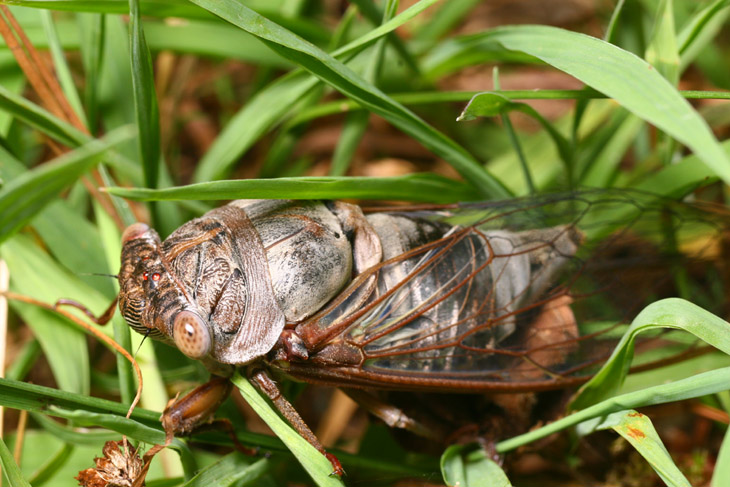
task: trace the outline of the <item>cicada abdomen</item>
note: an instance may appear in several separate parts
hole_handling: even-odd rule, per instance
[[[727,222],[711,211],[667,202],[643,193],[602,191],[557,195],[506,202],[466,205],[446,210],[403,213],[377,213],[366,216],[383,245],[383,261],[364,272],[320,313],[294,328],[310,352],[305,360],[289,360],[281,364],[290,375],[313,381],[371,388],[455,392],[536,390],[562,387],[582,381],[609,354],[621,330],[649,299],[673,294],[659,288],[674,279],[673,272],[686,260],[699,261],[715,243]],[[687,242],[704,242],[686,255]],[[631,275],[643,275],[643,282],[629,283]]]

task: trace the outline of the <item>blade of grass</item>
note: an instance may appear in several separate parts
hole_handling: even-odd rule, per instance
[[[343,176],[347,171],[359,143],[367,128],[369,120],[369,113],[365,111],[349,113],[345,121],[341,134],[332,157],[332,161],[329,173],[330,176]],[[364,79],[373,85],[377,85],[385,47],[385,37],[377,41],[373,50],[370,54],[370,58],[364,74]],[[383,19],[383,23],[391,19],[398,5],[398,1],[387,1]]]
[[[626,153],[629,149],[644,122],[636,116],[630,114],[615,125],[610,128],[609,139],[600,141],[600,145],[595,147],[595,152],[588,155],[583,174],[580,178],[580,184],[587,187],[606,187],[611,186],[622,161]]]
[[[669,298],[650,304],[635,318],[611,356],[597,374],[581,388],[579,395],[574,400],[571,407],[580,409],[597,402],[611,395],[619,389],[631,364],[636,336],[642,332],[660,328],[680,329],[691,333],[721,351],[730,354],[730,334],[727,333],[728,323],[716,316],[693,304],[678,298]]]
[[[112,413],[122,418],[128,413],[128,406],[113,401],[37,385],[0,378],[0,402],[3,406],[17,409],[21,409],[33,412],[48,413],[48,407],[55,406],[65,410],[80,410],[101,413]],[[159,420],[160,413],[136,407],[131,416],[131,420],[139,422],[147,426],[156,427],[162,430]]]
[[[718,20],[722,21],[725,17],[720,12],[730,6],[730,1],[726,0],[716,0],[703,9],[690,19],[690,21],[682,28],[677,37],[678,50],[682,58],[682,71],[686,66],[692,57],[687,54],[694,49],[696,44],[700,44],[704,32],[709,29],[712,34],[714,20]]]
[[[240,391],[246,401],[293,453],[318,486],[323,487],[340,487],[344,485],[339,477],[331,476],[332,466],[329,461],[285,422],[246,379],[237,373],[233,376],[232,381]]]
[[[48,460],[30,479],[30,483],[35,487],[39,487],[44,484],[49,480],[66,464],[74,450],[74,446],[69,444],[64,444],[56,453],[51,456]]]
[[[352,4],[356,5],[360,12],[373,24],[377,26],[383,24],[382,19],[390,20],[396,12],[397,8],[390,15],[386,13],[381,13],[378,8],[372,0],[353,0]],[[389,42],[402,59],[416,75],[420,74],[420,70],[417,62],[413,56],[409,51],[408,47],[398,36],[393,33],[389,33],[384,38]],[[387,12],[388,8],[386,5],[385,9]]]
[[[725,432],[722,444],[715,463],[715,469],[712,476],[711,485],[714,487],[726,487],[730,486],[730,429]]]
[[[98,163],[103,155],[112,147],[130,137],[133,132],[127,127],[111,133],[102,139],[93,140],[76,150],[57,158],[54,162],[48,163],[15,178],[0,189],[0,242],[11,236],[26,223],[65,188]]]
[[[74,127],[70,124],[57,117],[41,107],[17,94],[11,92],[0,85],[0,109],[27,123],[56,140],[69,147],[75,147],[82,144],[87,140],[88,136]]]
[[[471,188],[463,183],[432,174],[424,173],[417,173],[404,176],[378,178],[374,177],[308,177],[246,180],[228,180],[155,190],[144,188],[125,188],[117,187],[105,188],[109,193],[122,197],[146,201],[194,199],[195,200],[219,200],[245,198],[280,198],[283,193],[292,199],[339,199],[343,198],[399,200],[444,203],[462,201],[475,201],[481,196]]]
[[[650,42],[645,55],[646,61],[657,69],[660,74],[676,88],[679,77],[679,50],[677,44],[677,37],[675,32],[674,17],[673,0],[662,0],[657,13],[657,18],[655,22],[655,30],[654,35]]]
[[[516,102],[511,100],[499,92],[485,92],[477,94],[470,100],[457,119],[457,121],[464,121],[473,120],[479,117],[491,117],[503,115],[504,116],[511,111],[518,111],[531,117],[537,121],[545,130],[555,144],[559,154],[565,165],[569,170],[572,166],[572,148],[568,140],[547,120],[531,106],[524,103]]]
[[[32,487],[23,477],[18,466],[14,460],[11,453],[2,439],[0,439],[0,461],[2,464],[2,471],[3,475],[8,481],[11,487]]]
[[[69,123],[54,116],[46,110],[24,98],[7,90],[0,84],[0,110],[9,113],[37,129],[43,133],[69,147],[77,147],[95,140]],[[136,164],[117,152],[112,150],[107,153],[106,161],[126,175],[135,175],[139,170]],[[119,130],[131,130],[129,126]],[[130,134],[129,140],[133,139]]]
[[[138,0],[129,0],[129,12],[130,16],[129,31],[129,44],[135,112],[139,131],[138,136],[138,144],[140,159],[144,173],[146,187],[153,188],[157,187],[159,173],[160,151],[160,140],[159,111],[155,89],[151,56],[145,40],[144,32],[141,22]]]
[[[270,469],[270,463],[268,459],[262,459],[252,462],[251,457],[245,456],[239,452],[234,452],[225,456],[218,461],[210,465],[199,472],[189,481],[185,483],[182,487],[208,487],[212,486],[221,487],[227,487],[233,485],[246,485],[256,481]]]
[[[449,487],[478,487],[482,486],[499,487],[511,487],[512,485],[507,477],[498,464],[488,457],[484,449],[479,447],[475,449],[473,445],[453,445],[447,448],[441,457],[441,470],[444,481]]]
[[[414,36],[417,41],[433,43],[445,35],[462,21],[465,16],[469,14],[481,0],[452,0],[442,4],[437,12],[420,26],[418,26]]]
[[[445,135],[432,127],[415,114],[393,100],[380,90],[374,87],[332,56],[255,12],[232,0],[222,2],[206,0],[192,0],[197,4],[261,39],[276,52],[298,64],[348,97],[356,100],[368,109],[389,121],[451,164],[457,171],[485,197],[504,197],[509,194],[504,187],[486,171],[481,166],[468,152]]]
[[[95,288],[111,301],[116,294],[115,289],[115,279],[108,277],[94,274],[106,274],[116,271],[117,264],[113,267],[108,266],[103,248],[100,243],[100,235],[96,228],[86,219],[67,205],[65,201],[57,199],[35,217],[31,223],[40,236],[47,248],[56,259],[91,288]]]
[[[40,343],[57,384],[61,389],[75,392],[89,393],[89,360],[85,334],[81,330],[69,325],[68,321],[54,314],[38,308],[11,301],[11,306],[24,320]],[[42,266],[53,263],[49,256],[41,251],[36,244],[20,235],[5,242],[2,247],[2,255],[14,275],[23,278],[11,280],[11,290],[22,293],[47,294],[53,285],[63,286],[63,281],[59,281],[54,269],[48,269]]]
[[[13,0],[13,5],[33,8],[48,9],[61,11],[118,14],[129,14],[128,3],[124,0]],[[155,0],[145,0],[142,4],[142,14],[161,18],[172,17],[205,19],[209,20],[213,17],[202,9],[183,1]]]
[[[50,12],[48,11],[42,11],[41,16],[45,33],[54,64],[55,71],[59,79],[60,84],[67,99],[75,112],[88,128],[88,123],[85,116],[84,111],[67,62],[63,51],[63,47],[56,28],[56,25]],[[36,46],[38,42],[33,41]]]
[[[510,439],[499,442],[495,447],[497,453],[504,453],[581,423],[594,418],[606,416],[612,413],[635,408],[661,404],[699,397],[726,390],[730,379],[730,367],[725,367],[708,372],[697,374],[682,380],[612,397],[594,405],[576,412],[538,429]]]
[[[146,40],[152,51],[171,50],[177,52],[226,59],[236,59],[242,61],[249,62],[258,66],[267,66],[279,68],[291,68],[292,64],[265,47],[262,42],[249,34],[227,24],[191,20],[182,24],[170,24],[162,22],[146,21],[144,28]]]
[[[597,418],[588,422],[580,424],[578,428],[579,434],[586,434],[598,430],[613,429],[631,444],[646,460],[668,487],[691,487],[686,478],[675,464],[662,442],[648,417],[633,410],[628,410],[611,414],[604,418]]]
[[[724,181],[730,182],[730,159],[721,149],[716,139],[705,122],[671,84],[644,61],[630,53],[596,38],[548,26],[515,26],[494,29],[484,34],[484,38],[500,44],[505,48],[533,55],[547,63],[579,79],[593,88],[611,97],[627,109],[646,121],[653,124],[690,148]]]
[[[99,206],[95,203],[94,211],[103,252],[109,268],[116,271],[121,253],[121,237],[114,223]],[[132,365],[119,353],[116,358],[121,403],[131,404],[136,392],[136,387]],[[130,328],[118,313],[113,317],[111,322],[114,332],[113,339],[128,351],[133,352]],[[112,280],[114,294],[118,293],[118,280]]]
[[[85,88],[84,97],[89,129],[91,133],[95,133],[98,123],[98,79],[103,60],[105,32],[105,16],[100,14],[78,13],[77,20],[81,36],[80,45],[85,77]]]

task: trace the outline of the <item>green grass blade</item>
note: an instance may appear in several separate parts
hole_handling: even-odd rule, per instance
[[[374,177],[311,177],[217,181],[156,190],[144,188],[127,188],[117,187],[105,188],[110,193],[117,196],[145,201],[172,200],[220,200],[246,198],[280,198],[284,195],[291,199],[377,199],[415,201],[443,203],[478,200],[480,195],[466,184],[433,174],[425,173],[417,173],[404,176],[378,178]]]
[[[394,34],[387,34],[386,39],[393,47],[397,52],[401,58],[409,67],[414,73],[419,74],[420,69],[417,62],[413,56],[409,51],[408,48],[401,38]],[[368,18],[374,25],[382,25],[383,16],[378,8],[372,0],[353,0],[351,3],[357,7],[364,17]],[[385,20],[390,20],[393,15],[385,15]],[[388,9],[387,2],[384,2],[386,11]],[[394,15],[397,5],[393,12]],[[430,2],[421,2],[425,4]]]
[[[100,243],[100,235],[95,226],[62,200],[55,200],[32,220],[32,226],[39,234],[45,245],[56,260],[77,276],[82,281],[90,287],[99,290],[110,302],[116,294],[115,289],[115,280],[106,276],[92,275],[98,273],[105,274],[117,272],[118,262],[111,268],[107,263],[104,251]]]
[[[114,222],[111,218],[101,207],[99,203],[94,201],[94,213],[97,223],[99,238],[108,268],[115,272],[119,265],[119,257],[121,253],[121,235]],[[120,394],[122,403],[131,404],[136,391],[135,378],[133,368],[127,359],[118,353],[116,359]],[[115,341],[129,352],[134,353],[132,349],[131,330],[122,316],[118,313],[113,316],[111,323],[113,328]],[[118,281],[115,279],[111,281],[113,294],[118,293]]]
[[[668,487],[692,487],[686,478],[675,464],[658,435],[649,418],[642,414],[631,410],[616,413],[579,425],[578,429],[583,434],[598,430],[613,429],[631,444],[647,461]]]
[[[677,37],[675,32],[674,17],[673,0],[662,0],[657,16],[654,35],[647,49],[645,57],[647,61],[658,70],[661,75],[676,87],[679,77],[679,50],[677,44]]]
[[[128,406],[116,402],[52,388],[0,378],[0,406],[42,413],[47,413],[49,407],[54,406],[66,410],[80,410],[101,413],[111,413],[123,417],[127,414]],[[159,420],[160,413],[136,407],[130,419],[148,426],[161,428]]]
[[[0,438],[0,461],[2,464],[2,470],[4,478],[8,480],[10,487],[31,487],[31,485],[28,481],[24,479],[17,464],[15,462],[11,453],[3,440]]]
[[[561,157],[567,166],[572,159],[572,149],[568,141],[555,127],[530,105],[524,103],[513,101],[503,94],[499,92],[484,92],[475,95],[468,103],[456,121],[466,121],[473,120],[479,117],[493,117],[507,114],[511,111],[518,111],[527,115],[535,119],[544,128],[555,144]]]
[[[197,4],[246,31],[264,40],[271,49],[299,65],[336,89],[349,98],[354,99],[369,110],[381,116],[417,140],[426,147],[447,161],[484,196],[499,197],[509,196],[506,189],[482,168],[480,164],[468,152],[445,135],[432,127],[415,114],[367,82],[335,58],[278,25],[233,0],[222,2],[207,0],[192,0]]]
[[[154,76],[151,56],[145,40],[144,31],[141,23],[139,7],[139,0],[129,0],[129,11],[130,15],[129,36],[135,111],[139,131],[138,138],[138,143],[140,158],[144,172],[146,186],[152,188],[157,187],[159,173],[160,149],[160,138],[159,111],[154,83]]]
[[[83,108],[67,62],[64,54],[62,45],[58,35],[55,23],[51,14],[49,11],[41,11],[41,18],[45,33],[52,57],[55,71],[57,75],[64,94],[75,112],[86,126],[88,126]]]
[[[712,346],[730,355],[730,336],[727,332],[729,326],[727,322],[690,302],[676,298],[668,298],[649,305],[636,317],[611,356],[597,374],[581,388],[579,395],[573,402],[571,407],[580,409],[597,402],[609,396],[619,389],[631,364],[636,336],[642,332],[660,328],[680,329],[691,333]]]
[[[57,384],[64,390],[88,394],[89,388],[89,359],[85,333],[69,324],[67,320],[55,314],[37,307],[11,301],[11,305],[22,317],[40,343]],[[7,263],[11,273],[11,290],[36,297],[52,295],[53,285],[62,285],[53,267],[54,263],[36,244],[23,236],[19,235],[5,242],[2,247],[2,255]],[[56,294],[51,301],[58,298]]]
[[[51,406],[47,408],[46,414],[71,420],[75,426],[92,426],[105,428],[144,442],[151,444],[162,444],[165,440],[165,434],[160,425],[154,426],[149,426],[133,420],[128,419],[121,415],[96,412],[92,412],[82,409],[71,410],[55,406]],[[179,447],[179,439],[176,443],[175,448]]]
[[[511,483],[498,464],[489,458],[483,448],[474,448],[474,445],[452,445],[446,449],[441,458],[441,470],[444,481],[449,487],[479,487],[483,486],[498,487],[511,487]]]
[[[638,391],[618,395],[567,416],[536,430],[524,434],[498,443],[495,447],[497,452],[502,453],[512,450],[588,420],[624,410],[672,402],[699,397],[727,390],[730,379],[730,366],[694,375],[688,378]]]
[[[164,22],[146,21],[144,28],[146,40],[151,50],[155,51],[166,50],[171,50],[175,52],[227,59],[235,59],[255,64],[259,66],[267,66],[281,68],[291,68],[292,64],[279,56],[274,54],[259,40],[247,33],[228,24],[191,20],[184,23],[169,24]]]
[[[8,238],[25,224],[64,189],[99,162],[103,155],[112,147],[131,137],[134,132],[128,127],[111,133],[102,139],[93,140],[87,144],[50,162],[17,177],[3,186],[0,190],[0,242]]]
[[[479,4],[481,0],[451,0],[442,4],[437,11],[422,25],[418,27],[415,35],[415,39],[422,42],[434,42],[446,35],[449,31],[455,27]]]
[[[258,93],[230,120],[200,161],[195,170],[194,181],[201,182],[216,180],[224,177],[228,174],[240,155],[254,144],[258,138],[280,121],[298,99],[314,88],[318,81],[302,72],[296,72],[280,78]]]
[[[260,459],[252,463],[252,458],[244,455],[239,452],[234,452],[225,456],[216,462],[197,473],[190,481],[185,483],[182,487],[228,487],[234,485],[248,484],[257,480],[269,470],[270,465],[268,459]]]
[[[642,120],[630,114],[614,127],[610,134],[610,138],[595,148],[595,152],[589,160],[580,179],[580,185],[588,187],[610,187],[620,167],[621,162],[634,141],[637,134],[644,124]]]
[[[129,14],[128,0],[15,0],[11,1],[15,5],[33,8],[48,9],[60,11],[123,14]],[[151,16],[160,17],[202,18],[211,19],[210,15],[203,10],[182,0],[145,0],[142,4],[142,14]]]
[[[344,176],[349,167],[355,152],[368,126],[370,115],[367,111],[356,111],[348,114],[343,125],[340,137],[333,153],[331,166],[329,172],[329,176]]]
[[[100,69],[103,61],[105,30],[105,16],[101,14],[79,13],[77,19],[80,32],[80,45],[85,77],[85,91],[84,95],[87,121],[90,132],[95,133],[98,123],[99,100],[98,93]]]
[[[686,53],[694,48],[695,43],[698,43],[704,32],[708,27],[712,28],[713,20],[719,18],[721,21],[723,18],[720,14],[722,10],[730,7],[730,0],[716,0],[693,16],[687,24],[681,30],[678,35],[677,40],[679,52],[682,57],[683,64],[686,64]]]
[[[333,154],[329,176],[341,176],[345,175],[350,165],[353,156],[367,128],[370,119],[368,111],[359,111],[348,114],[344,123],[341,134]],[[370,58],[365,74],[365,79],[373,85],[377,84],[385,47],[385,39],[381,38],[377,42],[374,49],[370,54]],[[389,21],[394,13],[392,6],[397,6],[397,2],[389,2],[386,6],[386,13],[382,22]],[[371,5],[368,1],[364,3]]]
[[[272,408],[247,379],[236,373],[232,379],[246,401],[293,453],[318,486],[323,487],[340,487],[344,485],[339,477],[331,476],[332,466],[328,460],[303,438],[275,412]]]
[[[730,487],[730,429],[725,431],[725,435],[721,447],[716,460],[714,473],[713,474],[711,484],[714,487]]]
[[[45,134],[65,145],[71,147],[78,146],[88,139],[88,136],[68,123],[59,119],[44,109],[19,95],[12,93],[0,84],[0,110],[12,115],[36,128]]]
[[[548,26],[515,26],[495,29],[484,34],[485,38],[501,44],[505,49],[519,51],[532,55],[557,68],[579,79],[588,85],[614,99],[628,110],[657,127],[689,147],[724,181],[730,182],[730,159],[723,151],[706,123],[672,85],[647,63],[631,53],[593,37]]]
[[[69,444],[65,444],[52,456],[48,460],[30,479],[30,481],[34,487],[39,487],[47,482],[66,464],[74,450],[74,445]]]
[[[255,143],[260,137],[283,119],[285,114],[306,94],[318,84],[319,80],[299,70],[280,78],[255,95],[228,123],[202,158],[196,168],[193,180],[198,183],[225,178],[239,157]],[[352,42],[335,51],[333,55],[342,59],[360,50],[408,21],[439,0],[429,0],[419,2],[384,24]]]

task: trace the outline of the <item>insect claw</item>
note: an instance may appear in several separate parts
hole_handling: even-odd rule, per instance
[[[341,464],[339,460],[334,454],[325,451],[324,455],[331,464],[334,470],[328,475],[331,477],[338,476],[336,477],[341,477],[345,475],[345,471]]]

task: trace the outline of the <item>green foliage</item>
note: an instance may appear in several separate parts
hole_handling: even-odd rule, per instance
[[[721,88],[730,89],[725,60],[730,50],[722,41],[730,2],[677,0],[618,2],[615,12],[597,13],[606,28],[605,40],[547,25],[500,26],[462,35],[459,27],[481,7],[479,0],[422,0],[397,14],[398,1],[355,0],[340,19],[324,13],[327,2],[286,0],[0,0],[9,6],[35,47],[48,50],[61,90],[86,130],[59,118],[37,100],[6,44],[0,44],[0,256],[10,266],[11,290],[51,303],[61,298],[74,298],[98,315],[110,304],[118,286],[92,273],[117,273],[121,227],[146,216],[163,235],[210,207],[205,202],[239,198],[352,199],[446,203],[492,199],[583,187],[642,189],[679,200],[698,188],[725,195],[730,177],[730,144],[717,138],[730,120],[727,104],[697,109],[685,99],[728,98],[727,92],[682,92],[676,88],[688,68]],[[147,445],[165,440],[158,420],[170,389],[183,389],[203,377],[200,366],[171,350],[132,337],[120,316],[104,331],[136,354],[146,378],[142,406],[125,418],[136,384],[127,360],[105,361],[102,347],[90,347],[83,332],[64,318],[25,304],[11,303],[14,330],[24,321],[35,338],[21,350],[8,375],[21,380],[44,357],[57,389],[0,379],[0,406],[30,411],[34,420],[29,441],[53,447],[17,466],[4,443],[0,441],[0,463],[10,485],[76,485],[69,474],[89,467],[105,441],[125,435]],[[696,337],[728,354],[727,322],[681,299],[657,301],[638,315],[608,362],[573,402],[574,413],[541,429],[495,444],[500,454],[569,427],[583,434],[609,427],[628,439],[668,485],[688,485],[646,417],[630,412],[632,408],[715,394],[722,405],[730,373],[721,358],[705,361],[701,373],[665,384],[660,371],[647,372],[636,390],[626,386],[636,336],[665,328]],[[269,459],[213,454],[175,439],[172,454],[155,460],[148,485],[224,486],[273,485],[292,482],[340,485],[328,461],[292,430],[246,380],[237,375],[235,385],[280,439],[246,432],[237,416],[231,414],[239,439],[273,454]],[[423,172],[385,177],[357,176],[357,156],[373,127],[376,114],[404,140],[414,140],[433,161],[449,164],[447,175]],[[370,427],[358,455],[336,452],[354,481],[362,483],[439,475],[436,459],[408,452]],[[468,68],[485,71],[498,65],[502,76],[525,69],[561,72],[585,83],[585,89],[509,91],[484,83],[477,92],[440,90]],[[471,445],[449,447],[441,458],[441,476],[448,485],[511,485],[507,477],[482,449]],[[209,105],[180,116],[170,108],[187,80],[164,80],[164,57],[172,53],[183,64],[197,58],[187,76],[204,71],[211,78],[196,88]],[[342,127],[325,177],[309,175],[314,156],[293,157],[309,130],[335,119]],[[191,164],[190,143],[179,129],[205,111],[217,133],[202,136],[200,160]],[[730,435],[725,436],[712,485],[729,485]],[[248,86],[237,86],[224,75],[235,60],[255,72]],[[554,118],[530,100],[575,100],[575,107]],[[512,112],[522,112],[538,122],[533,130],[509,122]],[[230,440],[217,432],[195,436],[202,443],[230,446]],[[87,191],[80,178],[102,187],[103,201]],[[50,420],[48,416],[66,418],[67,425]],[[68,149],[56,156],[47,147]],[[401,157],[386,151],[373,157]],[[261,177],[237,179],[242,172]]]

